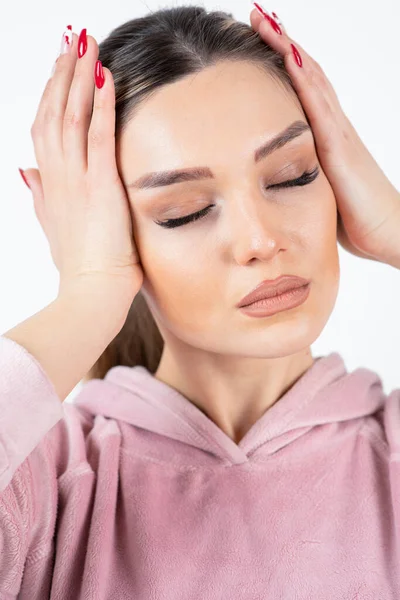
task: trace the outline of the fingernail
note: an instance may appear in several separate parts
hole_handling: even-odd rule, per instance
[[[61,41],[60,51],[60,55],[65,54],[70,51],[72,43],[72,26],[68,25],[63,33]]]
[[[273,17],[268,14],[268,12],[263,9],[259,3],[253,2],[254,5],[260,14],[266,19],[267,19],[277,34],[282,35],[282,31],[278,24],[274,19]]]
[[[99,89],[103,87],[105,80],[104,74],[101,61],[97,60],[95,64],[95,72],[94,74],[96,87]]]
[[[82,58],[86,52],[87,48],[87,29],[85,28],[81,30],[78,41],[78,58]]]
[[[29,189],[31,189],[29,184],[24,174],[24,171],[20,168],[19,167],[19,171],[25,183]]]
[[[272,16],[273,16],[275,20],[281,28],[283,28],[285,31],[286,33],[286,29],[283,22],[282,21],[275,12],[272,12]]]
[[[296,47],[295,48],[294,44],[291,44],[292,50],[296,61],[299,67],[302,67],[302,59],[300,54]]]

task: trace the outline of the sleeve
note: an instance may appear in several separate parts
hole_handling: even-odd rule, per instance
[[[62,403],[53,385],[40,364],[24,347],[4,336],[0,336],[0,496],[11,480],[16,470],[33,450],[50,429],[62,418],[64,413]]]
[[[400,388],[391,391],[387,398],[383,413],[383,418],[386,440],[389,450],[389,470],[391,501],[391,505],[394,517],[394,528],[397,551],[397,556],[400,557]]]
[[[46,465],[36,460],[26,460],[53,426],[64,417],[64,412],[62,403],[52,383],[37,360],[24,347],[4,336],[0,336],[0,598],[11,598],[11,594],[19,589],[36,522],[35,516],[41,503],[49,501],[45,498],[36,497],[44,490],[40,480],[46,476]]]

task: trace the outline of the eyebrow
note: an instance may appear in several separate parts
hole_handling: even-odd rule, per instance
[[[207,167],[192,167],[194,168],[155,172],[147,173],[126,187],[140,190],[166,186],[178,183],[192,181],[214,178],[212,171]],[[264,158],[287,144],[305,132],[312,130],[306,122],[299,120],[294,122],[281,132],[254,151],[254,162],[256,164]]]

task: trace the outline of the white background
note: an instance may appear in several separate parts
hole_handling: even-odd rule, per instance
[[[178,6],[179,2],[160,4],[150,1],[102,2],[91,0],[60,3],[48,0],[28,1],[2,2],[0,10],[1,35],[0,42],[1,66],[0,70],[1,184],[0,209],[0,333],[4,333],[54,300],[58,291],[58,272],[52,261],[48,243],[34,212],[31,194],[21,179],[18,168],[37,168],[30,131],[44,87],[59,51],[60,39],[66,25],[71,24],[78,35],[83,26],[100,43],[115,26],[165,6]],[[399,43],[400,5],[398,0],[382,0],[377,4],[363,0],[324,2],[320,0],[275,0],[274,5],[264,5],[266,9],[277,13],[291,36],[301,44],[321,65],[334,86],[344,109],[372,154],[396,187],[400,190],[400,90]],[[400,385],[400,272],[392,267],[354,257],[340,247],[341,281],[336,306],[321,336],[312,346],[313,356],[321,356],[337,350],[343,357],[349,371],[363,366],[378,372],[382,378],[386,394]],[[201,2],[208,9],[220,9],[232,13],[235,18],[248,23],[252,4],[248,1]],[[78,384],[68,397],[69,402],[83,384]]]

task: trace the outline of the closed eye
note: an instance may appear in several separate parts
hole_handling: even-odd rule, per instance
[[[306,171],[299,177],[295,179],[282,182],[278,184],[273,184],[266,187],[266,189],[286,188],[287,187],[302,186],[306,185],[312,182],[316,179],[319,174],[319,170],[318,166],[311,171]]]
[[[294,187],[307,185],[313,182],[319,176],[319,169],[317,165],[312,171],[306,171],[298,178],[267,186],[266,189],[276,189]],[[155,221],[159,226],[166,228],[175,228],[200,219],[205,217],[215,205],[209,205],[200,211],[177,219],[170,219],[163,221]]]

